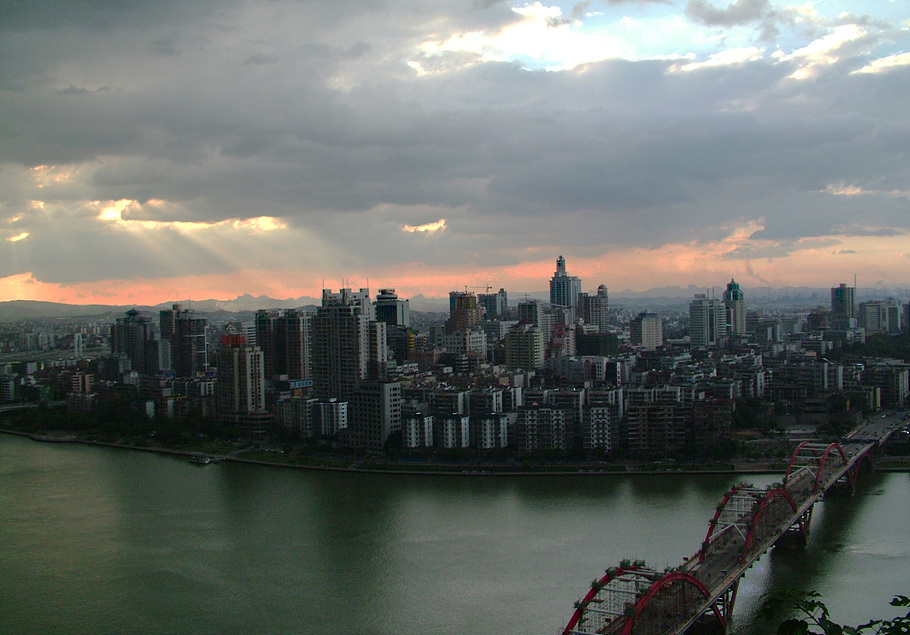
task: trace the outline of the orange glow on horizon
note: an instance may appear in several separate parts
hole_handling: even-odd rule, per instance
[[[745,245],[747,232],[736,231],[728,238],[710,245],[676,244],[653,250],[625,249],[598,256],[575,256],[571,250],[553,250],[553,257],[537,258],[541,251],[535,249],[532,260],[499,267],[472,265],[454,269],[450,266],[404,263],[355,273],[345,279],[295,270],[247,270],[217,274],[166,278],[118,279],[69,284],[42,281],[29,272],[0,278],[0,298],[7,300],[22,299],[76,304],[149,305],[186,300],[232,300],[244,294],[282,299],[303,297],[320,298],[322,289],[369,287],[372,294],[383,288],[394,288],[403,299],[420,295],[429,298],[447,298],[449,291],[466,289],[477,293],[504,288],[514,300],[523,294],[546,292],[555,268],[555,259],[560,253],[566,257],[568,273],[581,277],[584,291],[592,292],[603,283],[614,293],[630,289],[638,292],[660,287],[721,286],[733,277],[746,288],[802,286],[825,288],[852,279],[855,273],[868,284],[906,285],[906,280],[898,277],[910,262],[910,254],[904,249],[905,237],[852,237],[848,247],[831,241],[797,245],[798,250],[773,257],[734,258],[735,250]]]

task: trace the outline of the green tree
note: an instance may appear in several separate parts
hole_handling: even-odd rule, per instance
[[[820,595],[816,591],[802,592],[785,588],[773,590],[765,594],[760,614],[764,620],[772,623],[785,614],[794,614],[798,615],[780,623],[776,631],[776,635],[910,635],[910,610],[903,616],[898,616],[889,620],[873,620],[855,627],[842,625],[830,620],[828,607],[819,599]],[[898,595],[889,603],[896,607],[910,607],[910,597]]]

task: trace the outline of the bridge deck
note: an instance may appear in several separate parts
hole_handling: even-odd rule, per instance
[[[815,502],[837,483],[851,483],[861,463],[902,424],[889,420],[876,420],[857,429],[841,444],[801,444],[794,454],[784,482],[759,490],[746,486],[736,486],[722,501],[701,549],[672,572],[661,573],[634,566],[608,572],[577,605],[577,609],[562,635],[591,635],[597,633],[675,635],[683,633],[705,614],[714,613],[723,624],[730,618],[739,580],[750,566],[787,534],[805,538]],[[638,592],[615,606],[621,580],[628,598],[629,576],[636,576]],[[604,603],[609,597],[613,603],[609,610]]]

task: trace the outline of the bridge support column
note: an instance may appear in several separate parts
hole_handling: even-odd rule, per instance
[[[738,579],[720,595],[712,606],[686,631],[688,635],[732,635],[732,617],[740,579]]]
[[[796,522],[787,529],[778,539],[774,544],[778,547],[785,549],[795,550],[804,548],[808,541],[809,533],[814,505],[808,508],[804,513],[797,518]]]
[[[724,635],[730,635],[732,632],[732,623],[734,607],[738,592],[738,588],[741,578],[737,578],[737,580],[729,587],[725,591],[718,599],[714,609],[718,614],[724,626]]]

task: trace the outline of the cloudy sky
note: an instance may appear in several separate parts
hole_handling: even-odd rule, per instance
[[[744,287],[802,285],[825,287],[858,278],[860,285],[907,285],[910,260],[910,10],[905,0],[796,0],[587,0],[583,2],[462,0],[5,0],[0,12],[0,298],[87,302],[150,303],[181,299],[232,298],[242,293],[292,298],[342,286],[394,287],[405,296],[489,285],[516,293],[544,289],[560,253],[588,291],[604,283],[613,291],[672,285],[723,286],[733,275]]]

